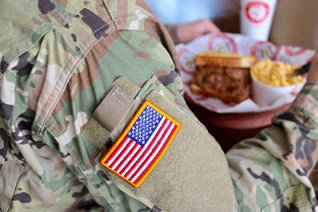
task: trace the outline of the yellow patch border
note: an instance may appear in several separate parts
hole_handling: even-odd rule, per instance
[[[100,161],[101,165],[103,166],[114,173],[127,182],[136,188],[138,188],[148,176],[155,167],[157,165],[164,155],[173,141],[181,126],[181,124],[154,104],[147,100],[143,102],[132,118],[129,122],[125,129],[115,143],[107,153]],[[135,184],[135,183],[131,182],[123,176],[116,171],[109,167],[105,164],[106,161],[117,147],[119,146],[125,136],[129,131],[135,123],[143,111],[147,106],[149,106],[156,110],[157,112],[166,117],[170,119],[176,126],[176,128],[174,132],[171,136],[168,142],[161,153],[156,160],[144,175],[139,181],[139,182]]]

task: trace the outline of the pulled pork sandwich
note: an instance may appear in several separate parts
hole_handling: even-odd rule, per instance
[[[233,53],[223,53],[208,51],[197,54],[195,61],[196,69],[190,84],[190,90],[194,93],[216,98],[228,103],[239,103],[250,97],[251,93],[251,83],[250,68],[258,59],[254,56],[245,56]]]

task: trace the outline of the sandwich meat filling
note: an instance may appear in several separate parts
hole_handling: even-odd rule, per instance
[[[251,83],[250,70],[251,69],[247,68],[226,67],[207,65],[202,66],[197,66],[191,83],[190,88],[193,93],[217,98],[225,102],[232,103],[239,103],[250,97],[251,91]]]

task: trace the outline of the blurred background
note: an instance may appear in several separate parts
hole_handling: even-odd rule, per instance
[[[156,16],[165,24],[174,24],[178,25],[191,22],[205,18],[209,18],[219,27],[221,31],[225,32],[240,33],[240,0],[166,0],[146,0]],[[272,24],[269,40],[270,41],[278,45],[288,45],[304,47],[313,49],[317,47],[318,41],[318,11],[317,13],[318,4],[318,0],[278,0]]]

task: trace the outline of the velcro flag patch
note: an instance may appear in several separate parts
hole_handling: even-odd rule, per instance
[[[130,121],[126,128],[110,150],[101,160],[102,165],[116,174],[135,187],[138,188],[164,155],[177,133],[181,125],[175,120],[159,108],[148,101],[145,101],[139,108],[134,116]]]

